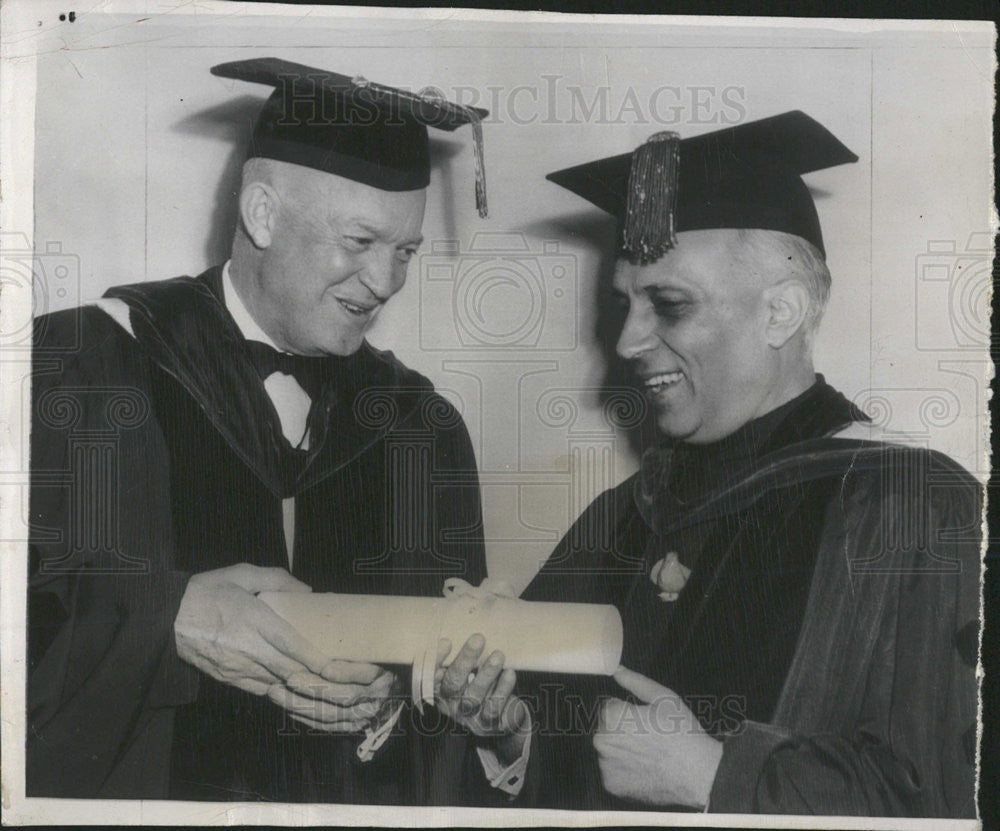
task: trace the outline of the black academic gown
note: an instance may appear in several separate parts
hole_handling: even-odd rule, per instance
[[[623,614],[623,664],[680,693],[706,729],[725,743],[709,810],[723,812],[940,816],[973,816],[981,490],[968,474],[940,453],[830,437],[863,415],[820,379],[808,392],[712,445],[665,444],[645,454],[639,474],[598,498],[576,522],[523,596],[527,599],[611,603]],[[526,678],[542,725],[525,799],[546,807],[653,809],[613,798],[602,790],[590,738],[602,696],[628,697],[608,679]],[[664,601],[649,577],[653,564],[671,550],[692,572],[676,601]]]
[[[397,804],[448,803],[457,798],[466,743],[439,722],[416,729],[419,717],[407,707],[394,734],[368,764],[355,758],[361,736],[312,735],[269,701],[216,682],[178,659],[172,625],[189,575],[238,563],[287,568],[281,499],[296,497],[293,574],[318,592],[440,596],[444,579],[457,575],[476,585],[485,575],[478,482],[473,451],[461,417],[424,378],[368,344],[350,358],[330,358],[326,383],[310,411],[311,451],[290,448],[240,334],[221,301],[220,269],[201,276],[115,288],[107,294],[128,304],[131,334],[101,309],[88,307],[48,315],[37,320],[33,394],[27,785],[28,796],[291,800]],[[407,669],[397,668],[408,691]]]

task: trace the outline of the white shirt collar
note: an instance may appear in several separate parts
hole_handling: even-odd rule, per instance
[[[225,262],[222,272],[222,283],[224,304],[245,339],[261,342],[281,352],[273,341],[256,322],[246,308],[234,286],[230,274],[230,261]]]

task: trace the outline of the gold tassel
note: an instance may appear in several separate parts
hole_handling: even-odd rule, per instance
[[[485,171],[483,133],[481,119],[476,111],[469,108],[466,112],[471,124],[473,133],[475,168],[475,194],[477,211],[481,218],[487,218],[488,212]]]
[[[680,137],[677,133],[665,131],[653,135],[633,153],[629,178],[627,204],[623,227],[622,247],[627,255],[642,264],[652,263],[676,245],[675,218],[677,199],[680,146]]]

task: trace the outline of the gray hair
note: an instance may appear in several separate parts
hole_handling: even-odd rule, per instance
[[[749,270],[772,283],[782,279],[798,279],[806,288],[809,298],[809,307],[803,327],[806,348],[810,349],[830,296],[831,274],[822,254],[813,244],[798,236],[782,232],[760,229],[739,229],[737,237],[739,256]]]

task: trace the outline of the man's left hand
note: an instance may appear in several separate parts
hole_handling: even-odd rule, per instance
[[[722,753],[722,743],[705,732],[693,713],[676,693],[631,670],[619,668],[613,678],[643,703],[631,704],[615,697],[604,702],[594,741],[604,788],[613,795],[657,806],[682,805],[701,809],[706,806]]]
[[[505,657],[501,651],[493,651],[483,663],[479,660],[485,647],[485,640],[481,634],[475,634],[468,639],[447,669],[441,665],[452,649],[451,641],[444,639],[439,640],[435,676],[435,703],[439,710],[477,737],[491,737],[498,759],[505,765],[510,765],[519,758],[532,728],[530,713],[526,703],[513,695],[517,674],[512,670],[504,667]]]

